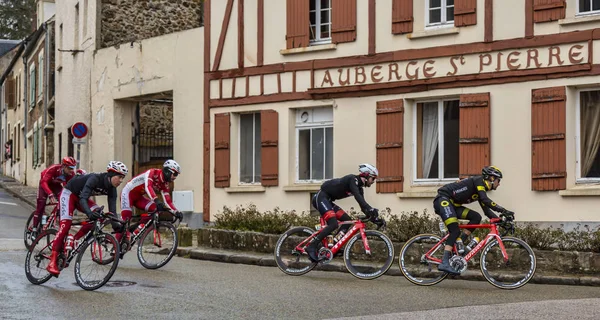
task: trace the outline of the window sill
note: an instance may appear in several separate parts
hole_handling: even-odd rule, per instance
[[[569,25],[585,23],[590,22],[596,22],[600,21],[600,14],[588,14],[590,15],[585,15],[575,16],[574,18],[560,19],[558,22],[559,25]]]
[[[281,55],[288,55],[301,53],[312,52],[324,51],[331,50],[335,50],[337,47],[337,45],[333,43],[329,44],[315,45],[311,46],[298,48],[288,49],[281,49],[280,52]]]
[[[319,191],[321,186],[321,184],[295,184],[293,185],[283,186],[283,190],[287,192],[304,192]]]
[[[258,193],[265,192],[266,188],[260,185],[253,186],[249,185],[250,186],[240,186],[225,188],[225,192],[230,193]]]
[[[559,195],[565,197],[588,196],[600,196],[600,184],[592,184],[594,185],[586,186],[578,186],[564,190],[559,190]]]
[[[409,39],[415,39],[440,36],[456,34],[460,33],[460,29],[455,27],[448,27],[446,28],[441,28],[431,29],[420,32],[414,32],[407,35],[408,40]]]
[[[401,199],[416,198],[428,198],[432,199],[436,197],[437,195],[437,189],[433,190],[426,189],[428,190],[412,191],[402,192],[400,193],[396,193],[397,197]]]

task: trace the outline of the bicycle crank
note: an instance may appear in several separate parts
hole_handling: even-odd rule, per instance
[[[455,269],[457,272],[462,273],[466,270],[468,266],[467,262],[464,257],[456,255],[452,256],[449,261],[451,267]]]
[[[318,253],[318,258],[320,263],[325,264],[329,263],[333,258],[334,256],[331,250],[327,248],[321,247]]]

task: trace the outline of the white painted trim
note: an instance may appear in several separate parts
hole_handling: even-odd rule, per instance
[[[437,23],[430,23],[430,13],[429,0],[425,0],[425,29],[438,28],[442,28],[452,26],[454,26],[454,19],[450,21],[446,21],[447,17],[446,18],[447,6],[447,0],[441,0],[441,22]],[[454,5],[450,6],[454,8]]]
[[[310,45],[320,45],[327,44],[331,43],[332,39],[332,24],[331,17],[332,5],[331,0],[329,0],[329,7],[328,11],[329,15],[328,23],[329,27],[329,37],[321,40],[321,32],[320,32],[322,24],[321,13],[321,0],[309,0],[314,1],[315,5],[315,39],[313,40],[309,40]],[[310,29],[310,7],[309,5],[309,31]],[[308,38],[310,39],[310,34]]]
[[[576,130],[575,134],[576,138],[576,184],[596,183],[600,182],[600,178],[582,178],[581,175],[581,125],[580,121],[581,117],[581,93],[589,91],[600,91],[600,88],[587,88],[585,89],[577,90],[576,97],[576,114],[575,118]]]
[[[583,16],[596,15],[600,14],[600,10],[595,10],[591,9],[592,7],[593,9],[593,1],[595,0],[589,0],[590,2],[590,8],[591,10],[592,11],[584,12],[580,12],[580,6],[579,1],[576,0],[576,16]],[[594,1],[598,1],[600,0],[596,0]]]

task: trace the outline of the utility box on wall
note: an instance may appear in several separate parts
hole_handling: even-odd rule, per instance
[[[193,191],[174,191],[172,192],[173,196],[173,203],[177,208],[179,211],[184,212],[193,212],[194,208],[193,197]]]

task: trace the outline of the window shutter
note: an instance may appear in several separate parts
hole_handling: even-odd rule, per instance
[[[566,91],[564,86],[550,88],[536,89],[532,90],[532,190],[543,191],[564,190],[566,187],[566,143],[565,139],[566,129]]]
[[[219,188],[230,187],[230,113],[222,113],[220,114],[215,114],[215,169],[215,187]]]
[[[286,13],[286,22],[287,28],[286,37],[287,49],[304,47],[308,47],[309,43],[310,20],[309,17],[309,0],[287,0]]]
[[[261,113],[261,182],[263,186],[278,186],[278,113],[274,110],[262,110]]]
[[[413,0],[393,0],[392,9],[392,34],[399,34],[412,33],[413,29]]]
[[[477,21],[477,14],[476,10],[477,4],[477,0],[456,0],[454,10],[454,23],[456,27],[460,27],[467,26],[476,25]]]
[[[565,18],[566,5],[565,0],[534,0],[534,22],[537,23],[545,22],[554,21]]]
[[[377,189],[377,193],[395,193],[403,191],[403,118],[404,114],[403,99],[382,101],[377,102],[376,115],[377,120],[376,165],[379,171],[379,176],[376,183]]]
[[[460,96],[459,133],[459,179],[481,174],[481,169],[485,166],[490,165],[490,94],[489,93],[465,94]]]
[[[8,88],[8,95],[6,96],[8,99],[7,104],[8,102],[8,109],[12,109],[16,108],[16,101],[17,103],[16,96],[16,81],[13,77],[7,82]]]
[[[357,0],[332,0],[331,6],[332,26],[331,34],[333,43],[337,43],[352,42],[356,40],[357,9]]]

